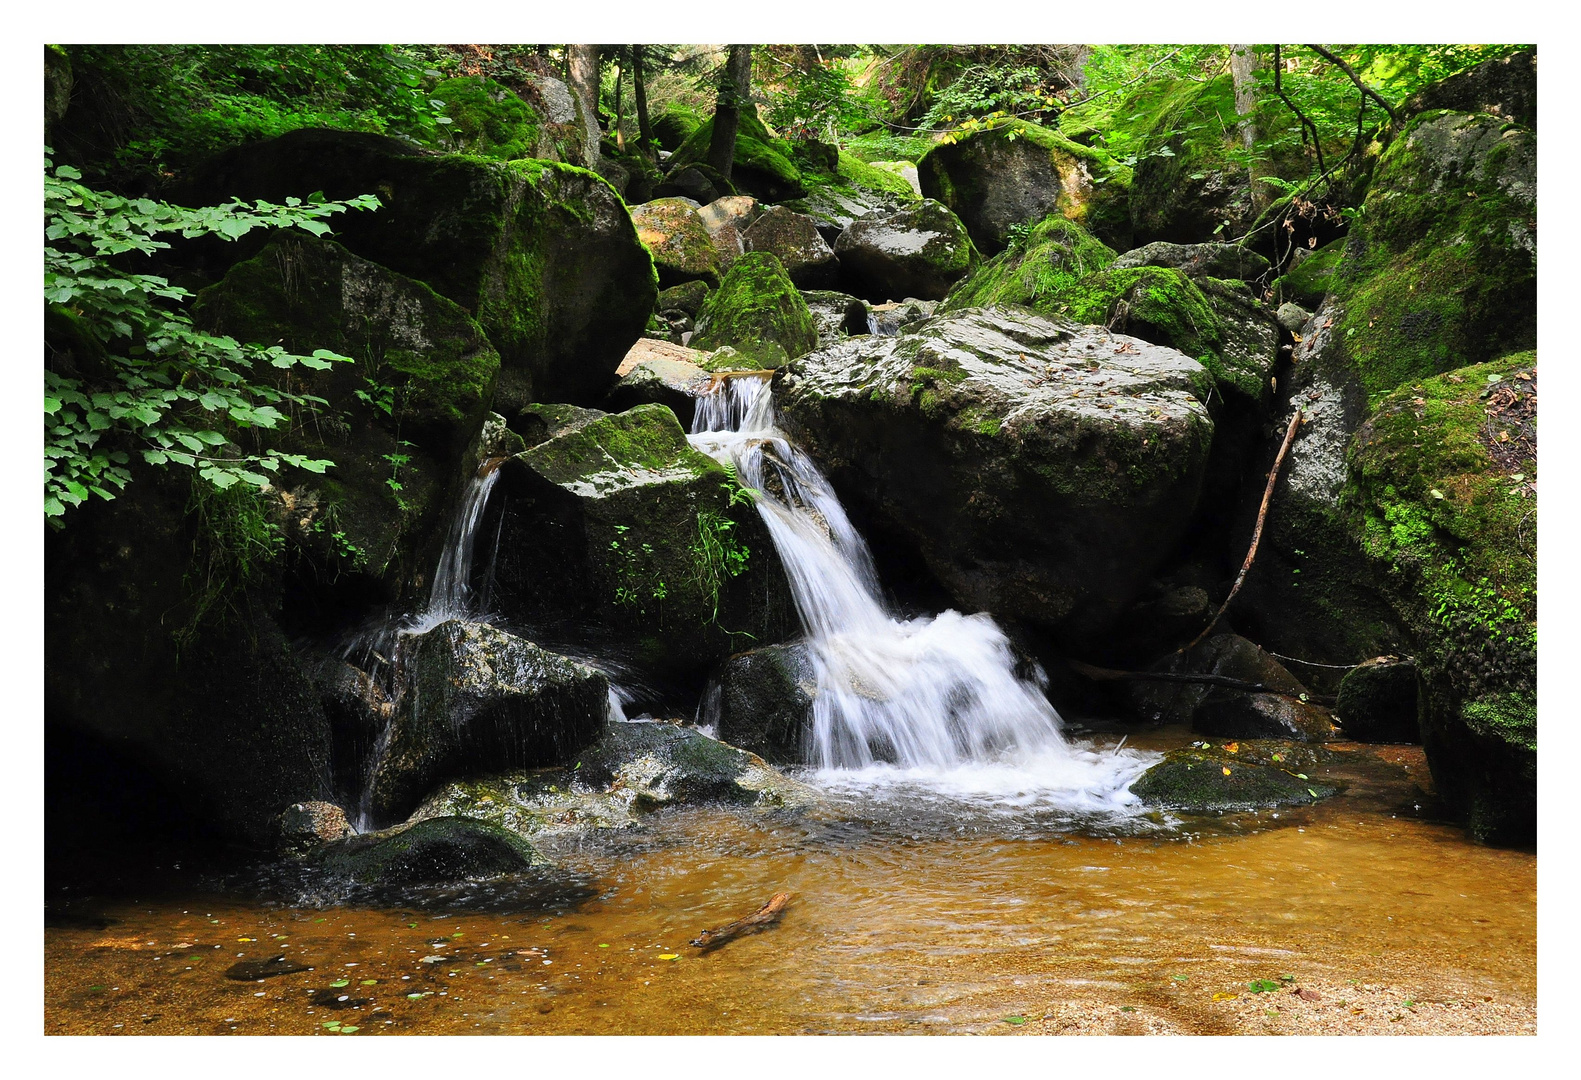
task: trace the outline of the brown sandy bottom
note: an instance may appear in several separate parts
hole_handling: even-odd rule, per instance
[[[1058,1034],[1535,1034],[1536,855],[1473,846],[1456,827],[1406,817],[1425,772],[1419,748],[1351,748],[1348,795],[1279,817],[1248,815],[1158,837],[907,835],[713,809],[662,812],[639,841],[593,839],[551,853],[592,882],[594,897],[577,904],[511,910],[508,886],[489,912],[293,906],[217,894],[72,903],[74,924],[45,928],[45,1032],[59,1034],[317,1034],[342,1038],[408,1033],[568,1034],[893,1033]],[[745,916],[782,889],[793,897],[778,926],[706,954],[686,943],[700,931]],[[234,964],[280,957],[307,969],[247,982],[225,977]]]

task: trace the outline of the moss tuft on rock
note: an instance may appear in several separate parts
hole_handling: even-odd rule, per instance
[[[706,350],[729,346],[762,368],[777,367],[818,347],[817,326],[806,303],[775,256],[765,252],[750,252],[737,259],[721,283],[699,311],[697,332],[690,344],[696,348]]]
[[[507,160],[537,156],[535,150],[539,137],[541,117],[512,90],[492,79],[476,76],[460,76],[441,81],[433,90],[430,96],[445,103],[446,111],[452,122],[450,129],[459,150],[476,156]]]
[[[735,189],[766,201],[777,203],[806,194],[801,170],[794,163],[790,144],[771,135],[750,107],[741,111],[730,180]],[[705,163],[713,130],[713,120],[711,116],[692,130],[675,150],[667,164],[672,175],[689,166],[698,166]]]

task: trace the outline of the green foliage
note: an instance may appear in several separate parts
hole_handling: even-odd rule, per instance
[[[303,127],[332,127],[397,135],[430,145],[439,141],[450,120],[439,101],[428,93],[423,82],[440,74],[392,45],[96,45],[70,47],[74,72],[97,89],[102,111],[119,117],[120,136],[109,146],[85,147],[84,162],[112,178],[170,174],[224,147],[272,137]]]
[[[191,618],[174,634],[179,647],[193,640],[199,626],[212,617],[221,620],[233,612],[232,604],[245,590],[265,583],[272,575],[285,548],[285,539],[279,527],[269,518],[265,498],[259,490],[245,484],[223,489],[204,482],[193,482],[187,512],[195,527],[193,554],[184,582],[193,602]]]
[[[646,543],[634,544],[626,540],[626,535],[632,526],[616,525],[615,530],[619,535],[610,544],[615,575],[615,600],[618,605],[636,610],[640,614],[647,615],[646,602],[650,599],[661,602],[668,597],[668,584],[661,578],[645,571],[645,566],[651,564],[654,553],[653,545]]]
[[[222,490],[240,482],[264,490],[283,464],[322,473],[332,462],[269,450],[246,451],[235,442],[244,429],[274,429],[288,419],[282,409],[311,408],[322,401],[256,380],[256,365],[283,370],[297,365],[320,370],[345,357],[321,349],[308,356],[290,354],[278,346],[251,345],[198,331],[181,305],[191,294],[163,278],[125,268],[169,245],[162,234],[236,239],[256,228],[299,227],[320,236],[330,231],[322,219],[349,208],[374,209],[380,204],[371,194],[342,202],[232,203],[194,210],[145,199],[127,199],[86,187],[75,169],[45,161],[45,304],[53,326],[55,350],[45,369],[45,515],[58,526],[67,508],[94,496],[110,500],[130,479],[129,465],[134,451],[152,466],[175,464],[196,470],[211,485]]]
[[[1034,66],[1008,66],[986,63],[971,65],[934,96],[932,103],[920,122],[923,128],[940,129],[995,117],[1015,116],[1039,123],[1051,123],[1056,119],[1063,104],[1061,96],[1066,89],[1064,80],[1053,75],[1045,68]]]
[[[792,67],[786,74],[780,91],[770,95],[767,122],[785,137],[792,139],[818,139],[834,144],[839,143],[839,133],[866,120],[868,115],[857,99],[850,75],[841,64],[815,64],[808,67]]]
[[[433,87],[434,99],[440,101],[451,116],[452,123],[448,131],[450,145],[460,152],[507,161],[532,156],[539,127],[539,118],[530,106],[509,88],[490,79],[464,76],[446,80]]]

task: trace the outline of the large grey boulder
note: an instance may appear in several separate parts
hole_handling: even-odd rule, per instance
[[[1239,245],[1218,243],[1180,244],[1158,241],[1121,254],[1112,264],[1113,270],[1145,266],[1157,266],[1178,269],[1189,276],[1252,281],[1272,269],[1268,260],[1250,249]]]
[[[887,214],[904,208],[910,202],[895,195],[852,185],[848,186],[819,186],[801,198],[788,201],[783,204],[786,208],[811,218],[819,232],[829,244],[834,245],[843,231],[857,220],[872,214]]]
[[[399,820],[409,813],[433,786],[453,777],[516,767],[558,764],[598,738],[608,717],[608,681],[602,673],[489,625],[451,620],[402,643],[400,659],[406,682],[382,751],[376,759],[370,781],[370,810],[377,821]]]
[[[826,346],[848,336],[870,333],[868,318],[869,308],[866,302],[848,294],[829,290],[803,290],[803,297],[816,325],[819,347]]]
[[[819,233],[812,218],[792,211],[782,206],[769,208],[748,227],[742,237],[745,251],[764,251],[776,256],[793,283],[800,289],[831,288],[839,281],[839,265],[830,246]]]
[[[362,885],[396,886],[445,884],[463,880],[533,872],[552,864],[518,834],[484,821],[454,816],[429,818],[406,827],[344,839],[321,847],[309,858],[310,865],[328,875]]]
[[[844,289],[863,298],[879,302],[912,297],[941,300],[954,282],[964,277],[977,263],[977,253],[962,221],[944,205],[931,199],[893,212],[875,212],[854,221],[843,230],[834,247],[840,262]]]
[[[966,608],[1025,618],[1075,642],[1110,625],[1178,541],[1195,508],[1214,427],[1205,404],[1213,381],[1200,363],[1178,352],[1094,327],[1045,319],[1015,308],[968,309],[935,318],[900,337],[861,337],[821,350],[791,365],[776,389],[783,423],[829,472],[837,489],[915,544],[929,568]]]

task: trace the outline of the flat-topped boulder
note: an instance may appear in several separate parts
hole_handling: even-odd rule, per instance
[[[1194,510],[1214,429],[1205,404],[1212,382],[1203,365],[1173,349],[1012,308],[969,309],[934,318],[900,337],[854,337],[792,363],[776,387],[782,422],[829,472],[839,491],[914,543],[929,567],[966,608],[1025,618],[1076,640],[1113,622],[1171,550]]]
[[[925,200],[892,212],[876,211],[853,221],[841,232],[834,249],[841,265],[843,288],[860,297],[878,302],[907,298],[942,299],[956,281],[966,276],[977,263],[977,253],[963,223],[950,209],[935,200]]]

